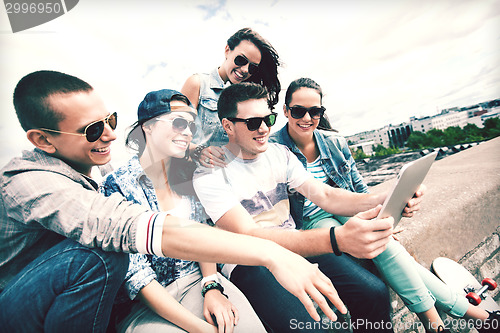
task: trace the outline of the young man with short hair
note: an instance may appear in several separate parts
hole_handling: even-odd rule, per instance
[[[229,138],[229,143],[223,147],[227,164],[225,168],[200,168],[196,171],[194,179],[195,190],[207,212],[217,227],[233,232],[255,236],[271,240],[307,258],[313,263],[319,264],[320,269],[331,279],[350,311],[355,322],[361,320],[366,324],[358,327],[356,331],[370,332],[370,323],[386,331],[392,331],[389,313],[390,308],[387,288],[381,280],[362,268],[345,255],[340,257],[341,252],[347,252],[359,258],[373,258],[383,251],[392,233],[392,218],[368,221],[376,217],[386,194],[359,194],[331,187],[318,181],[307,172],[293,153],[284,146],[267,142],[271,126],[275,124],[276,116],[268,107],[266,90],[257,84],[243,83],[231,85],[222,92],[218,104],[219,118]],[[265,269],[243,266],[225,265],[223,271],[244,293],[264,323],[277,332],[287,331],[294,322],[308,321],[302,310],[286,291],[279,287]],[[325,210],[339,215],[354,216],[343,226],[330,229],[319,229],[303,231],[296,230],[289,208],[288,191],[297,191]],[[418,210],[419,197],[410,206],[411,211]]]
[[[128,257],[125,253],[141,253],[200,261],[237,263],[266,266],[289,291],[296,295],[315,319],[320,320],[311,299],[316,300],[328,316],[334,317],[322,293],[338,307],[342,304],[331,283],[318,269],[299,256],[269,241],[225,232],[190,221],[176,218],[165,213],[153,213],[143,206],[130,203],[117,193],[107,197],[97,192],[97,184],[91,177],[91,168],[110,162],[110,145],[116,138],[117,115],[109,113],[101,99],[89,84],[73,76],[53,71],[39,71],[27,75],[18,82],[14,94],[14,104],[18,118],[30,141],[36,148],[32,151],[24,151],[22,157],[14,158],[0,172],[1,190],[0,201],[0,326],[2,331],[101,332],[106,330],[114,298],[128,268]],[[234,251],[225,251],[230,246]]]

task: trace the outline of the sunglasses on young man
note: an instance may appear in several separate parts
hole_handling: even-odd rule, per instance
[[[188,126],[190,131],[191,131],[192,135],[195,135],[197,128],[195,123],[186,119],[181,117],[176,117],[178,118],[170,119],[156,118],[156,120],[167,122],[172,122],[172,129],[177,133],[183,133]]]
[[[91,123],[85,127],[83,133],[73,133],[60,131],[51,129],[41,128],[39,129],[45,131],[78,136],[85,136],[88,142],[94,142],[98,140],[102,135],[104,131],[105,126],[106,122],[112,130],[115,130],[117,123],[117,113],[115,112],[100,120]]]
[[[242,55],[239,55],[235,57],[234,60],[235,65],[240,66],[244,66],[249,63],[249,61],[246,57]],[[255,74],[258,70],[258,65],[251,63],[250,63],[248,67],[248,73],[252,75]]]
[[[270,127],[274,125],[276,121],[277,113],[272,113],[264,117],[254,117],[245,119],[239,118],[230,117],[226,119],[232,122],[245,122],[247,127],[249,131],[254,131],[260,128],[263,121],[265,123],[267,127]]]
[[[320,107],[312,107],[308,108],[301,106],[294,106],[292,107],[286,107],[290,110],[290,114],[292,118],[296,119],[300,119],[304,117],[306,113],[310,113],[309,114],[312,119],[318,119],[322,117],[326,109],[326,108],[322,106]]]

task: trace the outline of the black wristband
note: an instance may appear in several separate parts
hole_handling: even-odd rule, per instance
[[[331,227],[330,230],[330,240],[333,251],[335,255],[340,256],[342,255],[342,252],[339,250],[335,234],[335,227]]]
[[[207,148],[207,146],[202,144],[200,144],[195,148],[191,154],[192,159],[195,161],[199,161],[200,156],[203,149]]]
[[[225,294],[224,293],[224,289],[220,283],[214,281],[204,286],[201,293],[204,298],[205,296],[205,294],[210,290],[214,289],[218,289],[222,295],[227,298],[229,297]]]

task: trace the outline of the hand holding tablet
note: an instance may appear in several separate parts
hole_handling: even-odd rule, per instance
[[[394,228],[398,224],[402,216],[403,210],[410,199],[411,199],[422,183],[432,164],[437,156],[437,152],[434,152],[404,165],[398,174],[396,182],[387,197],[376,219],[392,216],[394,219]]]

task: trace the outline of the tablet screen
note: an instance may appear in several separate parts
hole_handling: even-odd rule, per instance
[[[401,219],[403,210],[407,203],[413,196],[424,179],[437,155],[437,151],[432,153],[404,165],[398,174],[396,182],[392,189],[389,193],[377,217],[378,218],[382,218],[390,216],[394,217],[394,228]]]

